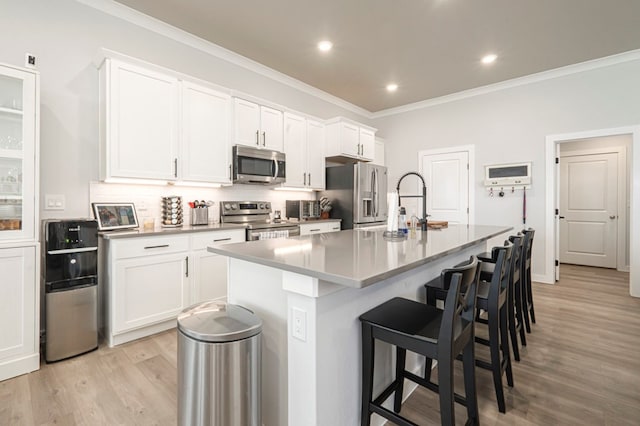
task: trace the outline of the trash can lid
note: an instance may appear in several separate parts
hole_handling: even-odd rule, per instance
[[[191,306],[184,310],[178,317],[177,321],[179,330],[186,335],[194,339],[207,342],[230,342],[249,338],[260,333],[262,328],[262,321],[251,311],[241,306],[219,301],[208,301]]]

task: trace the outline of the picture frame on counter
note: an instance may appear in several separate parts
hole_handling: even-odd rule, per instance
[[[139,226],[134,203],[92,203],[92,209],[95,217],[98,222],[99,230],[116,230],[137,228]]]

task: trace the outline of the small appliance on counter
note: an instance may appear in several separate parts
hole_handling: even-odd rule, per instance
[[[42,284],[44,288],[44,301],[42,309],[45,343],[45,362],[58,361],[97,349],[98,345],[98,276],[97,268],[98,250],[98,224],[96,220],[79,219],[77,220],[43,220],[42,228],[44,243],[42,250]]]
[[[162,227],[179,227],[183,226],[183,220],[182,197],[178,196],[167,196],[162,198]]]
[[[321,215],[320,201],[314,200],[286,200],[286,217],[289,219],[294,218],[300,220],[319,219]]]

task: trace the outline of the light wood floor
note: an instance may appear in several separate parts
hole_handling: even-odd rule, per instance
[[[562,265],[560,282],[554,286],[535,284],[534,295],[538,323],[533,326],[533,333],[528,335],[528,345],[521,353],[522,361],[514,364],[515,388],[506,388],[507,414],[498,414],[490,372],[477,369],[481,423],[487,425],[640,425],[640,300],[628,296],[628,274],[602,269]],[[98,351],[66,361],[42,366],[37,372],[0,382],[0,425],[35,425],[48,424],[71,425],[176,425],[176,334],[173,330],[111,349],[102,346]],[[422,425],[439,424],[438,395],[419,389],[405,402],[402,413]],[[463,423],[465,416],[464,407],[456,407],[457,423]],[[462,381],[456,379],[456,388],[462,393]],[[456,368],[457,379],[461,379],[460,369]]]

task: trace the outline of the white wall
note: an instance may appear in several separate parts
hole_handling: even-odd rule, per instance
[[[25,52],[36,54],[41,78],[41,167],[40,184],[41,206],[45,194],[65,194],[67,206],[65,211],[41,211],[41,218],[85,217],[89,215],[89,181],[98,179],[98,73],[93,61],[101,48],[107,48],[271,101],[324,119],[341,115],[369,124],[368,120],[328,102],[246,69],[71,0],[0,0],[0,62],[23,67]],[[262,198],[271,197],[272,191],[264,190]]]
[[[390,175],[389,182],[392,187],[402,173],[418,168],[417,153],[421,150],[471,144],[476,146],[476,172],[474,189],[476,200],[475,224],[509,224],[521,228],[522,201],[521,195],[489,198],[482,184],[484,165],[525,161],[533,161],[532,189],[527,192],[527,225],[537,229],[533,255],[533,272],[539,279],[552,273],[545,270],[545,185],[546,181],[545,154],[545,139],[547,135],[636,125],[640,124],[640,59],[627,62],[492,92],[476,96],[376,119],[373,124],[388,141],[386,161]]]

